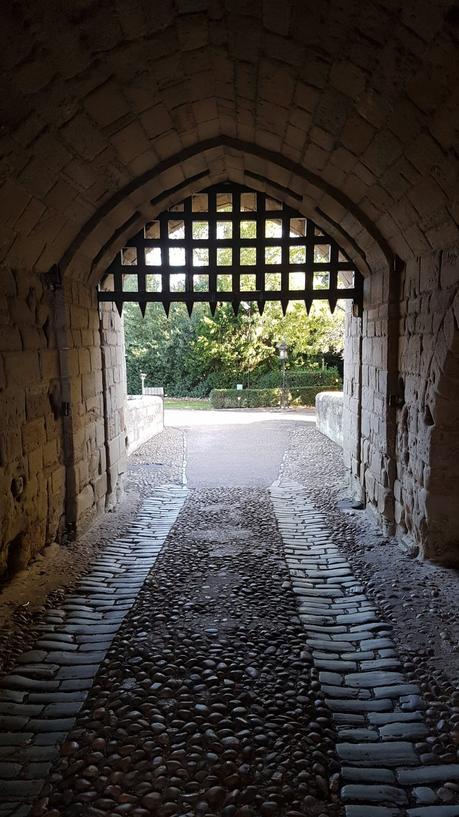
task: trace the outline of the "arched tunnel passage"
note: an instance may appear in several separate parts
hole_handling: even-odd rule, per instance
[[[410,559],[393,539],[435,561],[457,563],[455,500],[454,360],[458,324],[457,105],[457,8],[452,4],[350,0],[340,4],[287,0],[280,10],[274,2],[158,2],[153,13],[147,4],[88,0],[57,5],[33,1],[5,6],[1,28],[0,287],[0,564],[13,572],[34,558],[17,619],[23,623],[0,635],[9,661],[0,688],[1,753],[1,810],[16,817],[33,808],[56,817],[102,812],[214,817],[298,817],[302,814],[359,815],[383,810],[399,817],[442,816],[457,811],[457,591],[456,572]],[[343,401],[344,457],[354,490],[381,527],[376,530],[335,507],[334,450],[309,427],[293,430],[283,480],[267,494],[229,492],[223,525],[218,494],[186,495],[181,485],[152,491],[131,526],[122,523],[103,553],[94,548],[86,577],[47,602],[50,611],[30,610],[46,582],[44,546],[121,517],[119,501],[126,464],[125,405],[120,316],[112,304],[98,304],[96,286],[114,258],[144,226],[193,193],[228,181],[282,202],[333,239],[364,279],[362,318],[349,317],[346,330],[346,378]],[[9,593],[25,579],[22,572],[1,591],[6,608]],[[57,552],[79,556],[73,545]]]
[[[231,301],[236,312],[241,301],[255,300],[262,311],[266,302],[280,301],[285,312],[290,299],[302,299],[308,312],[315,299],[326,299],[333,310],[339,297],[352,299],[356,316],[361,311],[363,302],[363,277],[359,268],[366,269],[365,254],[346,234],[345,240],[356,263],[346,255],[334,238],[303,215],[304,203],[299,211],[270,193],[227,182],[202,190],[201,179],[191,182],[191,194],[187,199],[171,198],[170,191],[158,198],[152,218],[133,236],[120,227],[103,246],[87,272],[89,283],[80,279],[85,268],[82,247],[96,228],[93,222],[87,225],[73,248],[75,261],[68,254],[44,277],[59,299],[89,287],[92,310],[94,303],[95,283],[102,278],[97,297],[102,304],[113,301],[120,313],[124,301],[137,300],[143,309],[147,302],[162,301],[168,310],[172,301],[185,301],[190,312],[194,301],[209,301],[212,311],[218,301]],[[60,364],[64,392],[71,398],[62,402],[69,406],[77,399],[77,404],[62,418],[66,430],[63,436],[66,466],[66,528],[71,536],[85,528],[103,507],[111,508],[120,496],[125,465],[125,395],[123,391],[121,328],[110,309],[101,311],[99,337],[93,349],[93,334],[80,331],[81,308],[76,306],[76,331],[69,325],[62,328]],[[230,284],[218,264],[219,243],[232,253]],[[115,202],[99,215],[102,225],[107,218],[109,226]],[[95,361],[100,370],[95,382],[91,370],[83,371],[89,355],[90,369]],[[72,363],[81,356],[86,359],[81,371],[72,372]],[[77,348],[74,339],[90,340],[86,352]],[[385,260],[384,241],[373,251]],[[169,209],[158,213],[159,201],[170,201]],[[85,405],[93,406],[98,399],[98,411],[85,414]],[[231,230],[231,235],[221,239],[216,232],[222,229]],[[198,250],[201,254],[198,274],[193,265]],[[193,234],[197,227],[207,232],[197,239]],[[89,440],[83,427],[86,421],[90,425]],[[231,199],[231,211],[228,203],[217,206],[218,201]],[[195,276],[200,278],[199,292],[195,286]],[[182,277],[183,281],[172,287],[171,282]],[[200,283],[207,277],[207,291]],[[184,256],[179,265],[176,258],[180,253]],[[241,237],[241,224],[248,234]],[[102,258],[107,258],[107,267],[102,267]],[[286,194],[277,187],[275,195]],[[219,278],[225,280],[219,291]],[[91,452],[87,469],[88,446]],[[143,183],[138,182],[144,196]]]

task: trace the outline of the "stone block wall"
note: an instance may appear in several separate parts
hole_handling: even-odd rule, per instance
[[[343,392],[320,392],[316,397],[316,424],[319,431],[328,437],[341,447],[343,446],[343,428],[342,424],[343,406]]]
[[[393,533],[418,548],[422,556],[442,562],[459,564],[459,517],[457,513],[459,469],[459,250],[454,247],[442,252],[433,252],[409,261],[395,286],[388,273],[374,273],[365,283],[365,309],[362,319],[354,319],[348,311],[346,326],[345,372],[343,416],[344,454],[354,496],[360,490],[368,508],[376,513],[388,533]]]
[[[121,495],[126,456],[124,345],[121,320],[110,304],[103,307],[100,318],[95,290],[75,281],[53,291],[45,287],[41,278],[28,272],[1,269],[0,278],[0,328],[2,339],[0,361],[0,573],[13,572],[24,565],[49,542],[73,536],[86,527]]]
[[[68,482],[67,501],[67,524],[71,535],[87,526],[103,506],[102,497],[106,492],[99,489],[106,483],[106,465],[102,362],[98,311],[95,293],[78,282],[73,282],[56,295],[59,305],[63,303],[63,319],[59,328],[61,365],[63,393],[66,406],[63,418],[65,433]]]
[[[459,493],[459,247],[454,247],[441,253],[431,253],[409,262],[404,273],[400,316],[399,366],[403,389],[403,399],[397,413],[398,424],[397,441],[397,471],[395,485],[395,517],[399,535],[407,537],[418,545],[422,555],[439,561],[459,563],[459,516],[457,512]]]
[[[0,378],[0,574],[8,569],[11,573],[24,566],[34,554],[56,538],[61,530],[64,510],[65,476],[62,423],[60,419],[61,403],[59,359],[54,328],[53,305],[39,278],[27,272],[3,268],[0,272],[0,331],[1,335]]]
[[[344,371],[342,421],[343,451],[344,460],[349,476],[351,493],[357,499],[362,499],[363,473],[361,466],[361,384],[362,380],[361,363],[362,328],[360,319],[352,317],[351,304],[347,303],[346,308],[344,358]]]
[[[96,501],[103,500],[106,508],[112,507],[119,499],[123,492],[123,484],[126,465],[128,439],[126,423],[126,407],[127,399],[125,361],[124,330],[122,321],[114,304],[107,303],[100,306],[101,343],[102,355],[104,363],[103,370],[104,375],[103,384],[105,405],[104,409],[105,423],[106,468],[107,480],[102,490],[95,492]]]
[[[253,185],[299,209],[334,237],[367,277],[363,323],[349,322],[343,421],[346,455],[355,491],[364,490],[369,504],[390,528],[418,538],[425,552],[437,549],[443,527],[452,542],[447,480],[441,462],[455,441],[455,426],[444,415],[455,411],[450,395],[456,376],[454,288],[457,264],[447,248],[459,241],[457,181],[457,8],[444,3],[424,4],[417,14],[401,3],[358,2],[349,10],[339,4],[332,15],[316,13],[317,3],[286,0],[279,15],[275,2],[206,3],[199,0],[155,5],[117,2],[109,16],[98,3],[86,4],[76,26],[73,3],[53,4],[51,19],[43,11],[43,1],[18,4],[5,21],[2,102],[7,115],[2,130],[3,170],[0,187],[2,283],[0,312],[7,329],[0,365],[0,397],[3,421],[0,465],[1,529],[5,541],[23,542],[24,553],[56,534],[62,516],[61,497],[65,461],[66,522],[73,530],[85,524],[120,491],[125,450],[117,318],[104,316],[100,331],[93,291],[72,284],[57,298],[56,341],[44,311],[48,303],[39,278],[9,269],[46,271],[57,263],[68,278],[95,284],[125,240],[163,209],[199,187],[225,180]],[[394,294],[392,272],[381,267],[392,252],[408,263],[402,296]],[[395,408],[400,387],[405,393],[405,407]],[[451,353],[438,360],[446,342]],[[45,476],[41,484],[33,478],[42,469]]]
[[[61,350],[63,386],[69,406],[69,417],[64,417],[64,425],[68,427],[66,435],[66,448],[68,467],[68,488],[67,521],[73,533],[82,531],[106,508],[112,506],[121,495],[126,456],[125,404],[126,398],[123,331],[121,320],[112,304],[103,305],[99,310],[95,288],[89,288],[79,282],[73,282],[64,289],[65,307],[65,324],[62,328],[63,338]]]
[[[394,521],[393,495],[392,486],[395,454],[392,441],[393,423],[392,413],[389,407],[393,362],[391,358],[391,306],[389,302],[391,286],[389,269],[376,271],[365,281],[364,312],[362,320],[361,371],[361,408],[360,473],[368,507],[376,513],[381,520],[386,531],[392,534]]]
[[[345,462],[349,470],[352,494],[357,498],[365,499],[368,508],[378,516],[388,532],[392,532],[394,521],[393,496],[391,481],[394,469],[393,422],[389,405],[389,396],[393,379],[390,341],[391,309],[387,301],[390,289],[389,270],[383,269],[372,273],[364,282],[364,310],[362,318],[353,318],[349,309],[347,315],[344,369],[343,437]]]
[[[164,427],[164,401],[162,397],[158,396],[134,396],[128,398],[127,407],[127,454],[129,455],[135,451],[138,447],[151,438],[162,431]]]

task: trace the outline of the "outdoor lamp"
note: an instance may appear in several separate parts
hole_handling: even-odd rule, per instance
[[[281,360],[286,360],[288,357],[288,347],[284,339],[281,343],[277,344],[277,348],[279,351],[279,356]]]
[[[288,347],[284,339],[277,346],[279,353],[279,357],[282,364],[282,379],[281,402],[281,410],[287,407],[286,377],[286,361],[288,357]]]

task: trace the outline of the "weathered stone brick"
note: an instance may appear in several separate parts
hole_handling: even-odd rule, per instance
[[[3,355],[0,354],[0,390],[2,390],[6,388],[6,376],[5,371],[4,360]]]
[[[128,163],[138,156],[149,150],[150,144],[141,126],[138,122],[133,122],[111,136],[111,141],[123,162]]]
[[[23,352],[7,352],[4,356],[5,370],[8,387],[14,386],[23,387],[24,383],[34,384],[40,380],[39,358],[37,352],[23,350]]]
[[[110,81],[93,91],[85,100],[85,106],[92,118],[101,125],[105,126],[121,118],[125,115],[129,113],[129,105],[114,81]]]
[[[364,71],[358,66],[348,61],[337,61],[332,67],[330,74],[330,80],[332,85],[338,90],[348,96],[354,98],[363,92],[366,84],[366,76]]]
[[[71,121],[67,123],[63,129],[63,135],[67,143],[84,159],[91,161],[105,149],[106,145],[100,134],[87,115],[79,113]],[[51,195],[52,191],[48,194]]]
[[[47,442],[43,447],[43,463],[45,468],[48,468],[54,465],[58,462],[58,447],[57,440],[55,439]]]
[[[76,499],[76,511],[78,520],[92,510],[94,506],[94,491],[92,485],[86,485],[83,489],[78,495]]]
[[[455,286],[459,283],[459,251],[456,249],[450,249],[443,252],[441,257],[440,280],[441,288],[446,289]]]
[[[439,285],[440,267],[440,256],[438,254],[421,258],[420,271],[420,292],[428,291],[429,292],[435,291]]]
[[[43,464],[43,451],[41,447],[35,449],[30,452],[28,456],[29,472],[30,475],[36,475],[42,472]]]
[[[46,443],[46,434],[44,420],[43,418],[38,418],[25,424],[22,429],[23,451],[27,453],[37,448],[43,449]]]

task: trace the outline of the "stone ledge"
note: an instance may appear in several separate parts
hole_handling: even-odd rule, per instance
[[[316,424],[319,431],[328,437],[339,446],[343,448],[343,427],[342,423],[343,407],[343,392],[320,392],[316,397]]]
[[[129,397],[127,403],[126,415],[127,443],[126,447],[128,456],[149,439],[162,431],[164,427],[164,401],[162,397],[158,396],[145,396],[139,396]]]

